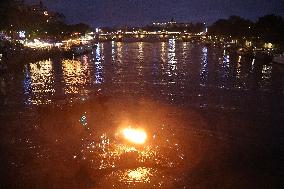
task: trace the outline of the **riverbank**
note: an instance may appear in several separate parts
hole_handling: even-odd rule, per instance
[[[17,71],[17,70],[21,71],[23,66],[25,63],[36,62],[41,60],[45,60],[51,58],[72,58],[80,56],[91,52],[92,49],[85,49],[82,45],[80,51],[75,50],[77,49],[72,48],[67,50],[58,48],[44,49],[34,49],[26,47],[22,47],[14,46],[15,47],[5,48],[2,57],[2,68],[1,72],[5,72],[5,70],[12,70]]]

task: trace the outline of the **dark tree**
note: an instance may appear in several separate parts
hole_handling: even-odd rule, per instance
[[[74,25],[68,25],[64,22],[65,18],[63,14],[55,12],[50,11],[44,6],[42,2],[37,5],[26,5],[23,0],[5,0],[0,2],[0,30],[8,31],[11,35],[21,30],[26,31],[31,37],[52,38],[63,38],[70,34],[74,32],[84,33],[91,28],[87,25],[82,23]]]
[[[279,43],[284,43],[284,20],[281,16],[271,15],[265,15],[267,16],[260,17],[255,25],[254,31],[255,35],[261,37],[264,41],[268,42]]]
[[[232,16],[227,19],[221,19],[216,21],[213,25],[209,27],[209,33],[215,35],[222,35],[227,36],[238,37],[251,36],[252,34],[252,32],[253,22],[250,21],[242,18],[238,16]]]

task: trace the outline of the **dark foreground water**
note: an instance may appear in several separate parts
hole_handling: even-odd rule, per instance
[[[283,127],[284,103],[284,67],[261,60],[238,56],[234,50],[217,47],[208,47],[201,44],[177,42],[172,39],[168,42],[158,43],[126,43],[114,42],[100,43],[94,53],[70,60],[57,58],[25,65],[22,72],[15,74],[11,73],[1,76],[1,112],[0,119],[1,181],[0,188],[84,188],[88,189],[103,188],[281,188],[284,176],[284,131]],[[121,131],[129,127],[142,129],[148,134],[145,144],[134,144],[125,140]]]

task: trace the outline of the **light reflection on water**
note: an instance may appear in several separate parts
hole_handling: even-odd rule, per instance
[[[157,173],[157,170],[153,168],[141,167],[136,167],[138,168],[130,169],[120,170],[113,172],[110,174],[106,176],[106,180],[107,180],[112,183],[114,187],[119,187],[119,185],[124,186],[132,187],[137,185],[138,184],[144,184],[141,186],[148,184],[151,186],[155,185],[153,184],[152,183]],[[107,184],[104,184],[104,188],[106,185]],[[115,180],[116,180],[116,182],[112,182]]]
[[[201,86],[205,87],[208,79],[208,49],[207,47],[203,47],[202,50],[202,63],[200,75],[201,79],[200,84]]]
[[[98,46],[96,50],[95,67],[95,83],[98,84],[102,84],[104,79],[103,78],[103,67],[102,62],[103,58],[102,54],[103,50],[103,44],[98,44]]]
[[[78,60],[63,60],[62,63],[63,77],[65,86],[64,89],[65,94],[85,94],[89,92],[86,88],[91,82],[91,71],[89,67],[89,63],[86,56],[85,57],[84,55],[82,63]]]
[[[97,47],[92,54],[83,56],[79,58],[71,60],[64,60],[54,63],[53,60],[32,63],[25,67],[24,92],[25,95],[24,100],[25,105],[37,104],[47,104],[58,101],[55,94],[61,94],[59,86],[63,86],[63,90],[64,98],[86,96],[100,88],[106,95],[121,94],[145,96],[150,96],[160,100],[187,105],[207,107],[217,107],[224,106],[227,108],[233,108],[242,111],[246,109],[242,107],[243,101],[249,100],[251,97],[242,95],[245,99],[241,102],[236,99],[233,103],[228,96],[238,96],[239,90],[243,90],[247,91],[259,88],[258,92],[272,91],[272,82],[273,70],[272,66],[259,60],[251,59],[237,55],[233,52],[227,49],[213,47],[185,42],[179,42],[174,39],[169,39],[168,42],[152,43],[139,42],[135,43],[111,42],[99,43]],[[62,68],[54,70],[54,64],[58,64]],[[213,95],[207,97],[208,93]]]
[[[168,75],[170,78],[175,75],[177,75],[177,67],[176,63],[177,65],[176,52],[176,44],[175,39],[169,39],[169,43],[168,56]],[[176,83],[173,81],[171,81],[171,83]]]
[[[90,162],[94,169],[102,169],[119,168],[136,167],[142,164],[150,166],[169,167],[174,167],[180,165],[184,159],[184,155],[177,142],[174,143],[170,142],[172,140],[172,135],[166,134],[160,130],[158,139],[154,134],[146,144],[140,145],[134,145],[126,142],[122,140],[118,133],[114,134],[115,133],[104,133],[100,136],[95,136],[91,134],[89,137],[82,139],[82,147],[81,154],[73,156],[75,158],[81,157],[81,159]]]
[[[55,92],[54,75],[53,65],[52,61],[48,60],[46,61],[41,61],[36,63],[32,63],[25,67],[24,93],[26,97],[25,98],[25,104],[28,105],[35,104],[33,105],[50,104],[52,100],[52,96],[53,96]]]
[[[201,44],[183,43],[171,39],[167,42],[155,43],[130,43],[112,42],[100,43],[93,53],[74,59],[50,60],[27,64],[24,68],[20,89],[15,85],[10,85],[15,91],[23,90],[23,102],[27,106],[58,103],[57,95],[63,95],[64,100],[75,97],[87,96],[100,89],[103,95],[117,97],[116,94],[134,95],[135,110],[140,108],[135,95],[162,101],[179,105],[190,105],[196,107],[233,108],[243,111],[248,111],[247,106],[255,110],[266,108],[270,111],[269,102],[279,94],[283,94],[283,73],[270,64],[240,56],[222,48],[210,47]],[[183,183],[185,177],[182,172],[187,172],[186,166],[199,155],[198,151],[209,150],[202,147],[203,135],[198,139],[197,154],[189,153],[182,143],[186,139],[178,136],[170,126],[180,129],[180,121],[175,111],[168,110],[166,115],[161,116],[164,122],[168,123],[169,115],[173,116],[173,123],[165,126],[159,122],[155,128],[151,126],[146,143],[142,145],[135,145],[125,141],[117,133],[108,123],[116,115],[105,113],[114,109],[113,104],[106,106],[103,100],[97,100],[92,109],[97,108],[95,113],[79,109],[78,118],[66,110],[56,117],[58,112],[53,113],[43,111],[40,122],[31,114],[24,118],[20,116],[19,121],[14,121],[12,127],[3,127],[4,133],[7,128],[12,129],[8,135],[3,134],[3,143],[8,142],[7,148],[8,154],[4,154],[16,173],[21,172],[25,173],[24,177],[34,181],[38,179],[38,175],[42,174],[41,182],[47,185],[46,174],[53,175],[54,170],[60,170],[65,167],[65,173],[56,173],[53,183],[59,182],[57,176],[61,174],[69,178],[73,178],[68,172],[78,165],[87,165],[87,171],[91,169],[90,174],[96,174],[92,179],[102,184],[103,188],[138,188],[139,183],[144,188],[183,188],[176,183]],[[164,111],[160,104],[154,108],[149,107],[131,114],[140,118],[140,113],[152,110],[150,116],[141,116],[142,121],[147,121],[156,118],[159,110]],[[129,110],[128,99],[118,108],[117,112],[123,112]],[[182,126],[190,126],[191,123],[187,122]],[[256,99],[254,103],[249,104],[251,99]],[[220,161],[225,158],[221,152]],[[211,147],[214,152],[215,148],[214,142]],[[73,123],[73,118],[80,127]],[[203,124],[197,121],[198,126]]]
[[[143,63],[144,56],[143,47],[144,43],[143,42],[139,42],[138,45],[138,66],[137,64],[138,75],[142,80],[143,76],[143,67],[144,61]]]
[[[271,82],[272,74],[272,66],[270,65],[264,65],[262,66],[261,75],[262,75],[261,78],[261,88],[265,90],[269,90],[271,87],[272,80]]]
[[[165,63],[166,61],[166,43],[165,42],[161,42],[161,55],[162,63]]]
[[[230,66],[230,56],[226,50],[224,50],[223,53],[222,61],[220,61],[220,65],[219,69],[220,75],[220,79],[219,84],[218,84],[220,88],[229,88],[229,82]]]
[[[87,135],[81,139],[81,150],[72,157],[79,162],[88,162],[88,167],[92,167],[92,172],[96,173],[101,171],[104,175],[100,181],[106,189],[110,183],[114,187],[124,184],[133,186],[136,183],[147,183],[151,186],[158,186],[163,184],[160,183],[161,179],[160,176],[166,177],[173,180],[180,177],[172,172],[172,169],[176,169],[182,167],[185,162],[185,151],[181,146],[177,135],[171,127],[166,127],[162,125],[162,126],[147,132],[147,141],[143,144],[136,144],[124,139],[123,130],[111,129],[107,128],[108,132],[105,132],[105,129],[86,129]],[[80,119],[80,123],[83,127],[88,128],[88,120],[85,112]],[[165,173],[161,172],[162,169]]]
[[[151,173],[151,168],[140,167],[133,170],[126,170],[122,176],[120,181],[125,182],[138,182],[149,183],[150,181],[150,177],[153,176],[154,173]]]

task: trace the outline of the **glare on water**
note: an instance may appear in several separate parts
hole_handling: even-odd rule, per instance
[[[271,91],[273,86],[272,82],[281,82],[272,79],[277,71],[272,68],[272,66],[255,59],[251,60],[245,57],[237,56],[234,52],[222,47],[207,46],[200,44],[195,44],[187,42],[180,42],[175,39],[169,39],[168,42],[154,43],[144,43],[146,42],[133,43],[111,42],[99,43],[96,49],[90,54],[74,59],[65,59],[60,62],[51,60],[32,63],[26,66],[25,70],[24,91],[25,95],[23,100],[26,105],[56,103],[58,97],[66,99],[70,98],[74,99],[83,99],[95,93],[98,89],[102,89],[104,95],[110,95],[123,94],[152,97],[161,100],[184,105],[188,105],[204,108],[218,108],[223,107],[227,109],[242,110],[248,109],[242,100],[248,101],[251,96],[245,95],[239,96],[239,92],[243,90],[247,91],[250,90],[259,89],[258,93],[265,99],[267,91]],[[263,111],[267,106],[260,106],[268,103],[259,100],[257,108]],[[236,96],[238,100],[233,101],[227,96]],[[279,89],[283,94],[283,87]]]
[[[234,124],[240,126],[238,121],[228,121],[230,127],[219,127],[219,120],[214,122],[214,118],[205,121],[195,117],[193,113],[181,114],[178,110],[188,107],[195,108],[201,111],[206,110],[210,113],[226,110],[230,112],[271,111],[274,100],[281,104],[275,96],[283,93],[283,73],[271,64],[263,63],[256,59],[252,60],[243,56],[239,56],[227,49],[197,43],[181,42],[174,39],[165,42],[153,43],[141,42],[137,43],[111,42],[100,43],[92,53],[72,59],[51,59],[25,65],[22,75],[9,83],[9,92],[8,103],[26,107],[29,111],[20,112],[16,117],[22,121],[11,119],[0,129],[10,134],[1,136],[4,143],[8,143],[5,155],[15,174],[10,178],[15,178],[18,174],[31,180],[39,180],[35,188],[39,188],[40,184],[49,182],[46,175],[54,178],[53,183],[72,181],[82,184],[95,182],[100,188],[170,188],[183,188],[185,180],[191,177],[184,173],[199,173],[193,178],[205,177],[200,183],[208,178],[206,169],[199,169],[203,162],[199,164],[200,159],[207,158],[213,173],[218,169],[221,181],[226,174],[219,170],[218,163],[226,161],[228,149],[215,154],[215,147],[224,145],[226,136],[231,139],[236,132],[223,133]],[[159,105],[148,107],[146,98]],[[212,143],[208,136],[219,138]],[[187,168],[198,167],[192,172]],[[17,151],[20,155],[13,154],[13,150]],[[132,120],[125,124],[124,119]],[[244,125],[236,129],[245,129]],[[162,104],[170,107],[168,110]]]

